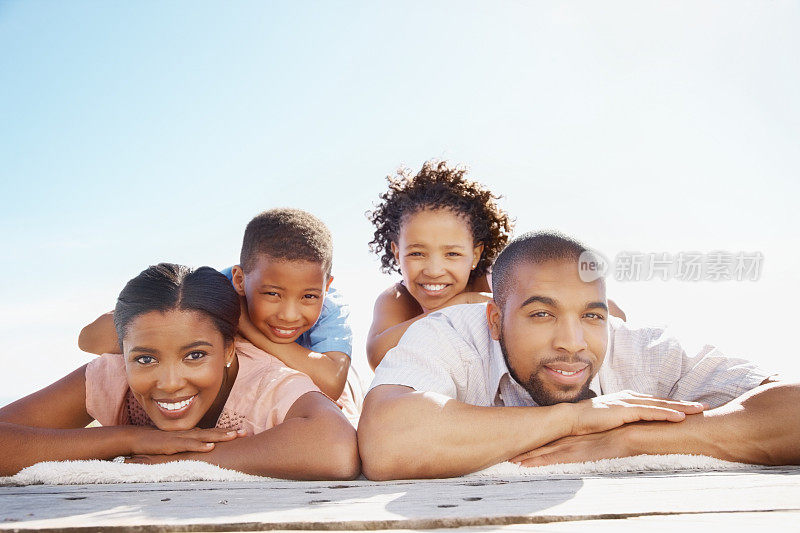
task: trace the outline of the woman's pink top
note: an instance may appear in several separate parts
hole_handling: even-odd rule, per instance
[[[238,374],[216,425],[217,428],[245,429],[248,435],[256,434],[282,423],[288,411],[297,399],[308,392],[319,391],[310,378],[304,374],[289,368],[276,358],[260,350],[251,344],[237,339],[236,345],[239,367]],[[103,426],[124,425],[155,426],[128,387],[124,359],[121,354],[106,354],[91,361],[86,368],[86,407],[88,413]]]

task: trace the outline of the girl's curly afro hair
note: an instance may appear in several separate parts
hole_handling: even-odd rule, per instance
[[[495,200],[499,198],[477,182],[466,179],[466,169],[448,166],[447,162],[431,160],[424,163],[421,170],[413,177],[409,168],[400,167],[394,176],[387,176],[390,190],[380,195],[380,201],[367,216],[375,227],[374,238],[369,244],[370,250],[380,256],[382,272],[386,273],[393,271],[400,272],[399,267],[391,250],[391,242],[398,242],[401,225],[407,217],[423,210],[434,209],[445,209],[465,218],[470,226],[474,244],[483,243],[484,249],[476,268],[470,274],[470,282],[486,273],[496,257],[507,243],[512,224],[507,214],[497,206]]]

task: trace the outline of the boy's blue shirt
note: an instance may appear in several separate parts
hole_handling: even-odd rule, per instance
[[[352,332],[349,322],[349,307],[339,293],[331,285],[324,299],[321,313],[313,326],[299,337],[296,341],[299,345],[318,353],[330,352],[334,351],[344,353],[351,358],[352,346]],[[220,271],[232,282],[232,266]]]

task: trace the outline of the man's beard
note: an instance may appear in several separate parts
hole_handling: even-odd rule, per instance
[[[543,367],[542,362],[526,380],[518,375],[510,362],[507,349],[504,340],[504,329],[502,325],[499,342],[506,365],[513,379],[525,389],[536,404],[540,406],[547,406],[565,402],[572,403],[595,396],[589,388],[593,371],[593,366],[590,361],[580,360],[588,365],[586,369],[588,376],[584,384],[575,393],[571,387],[560,390],[549,387],[542,381],[540,371]],[[545,362],[552,362],[559,359],[553,359]]]

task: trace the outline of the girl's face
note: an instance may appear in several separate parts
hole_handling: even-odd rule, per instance
[[[122,343],[129,386],[135,397],[158,428],[164,430],[187,430],[195,427],[214,404],[221,390],[226,372],[226,364],[232,361],[235,356],[233,343],[226,344],[224,338],[210,318],[197,311],[173,310],[165,312],[154,311],[137,316],[129,326]]]
[[[401,226],[398,242],[390,245],[400,268],[406,288],[417,301],[425,312],[441,308],[446,302],[466,289],[471,270],[478,264],[484,244],[475,245],[471,231],[465,218],[445,209],[430,210],[426,209],[406,217]]]

